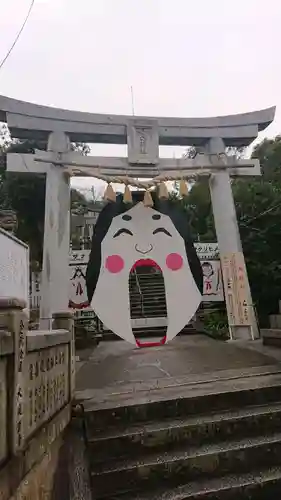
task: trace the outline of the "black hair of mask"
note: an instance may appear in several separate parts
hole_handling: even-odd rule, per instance
[[[132,198],[133,202],[129,204],[123,202],[123,195],[118,195],[115,202],[108,202],[104,207],[100,213],[94,228],[91,251],[86,273],[86,281],[88,300],[91,302],[99,277],[101,264],[101,245],[103,240],[106,235],[114,217],[124,214],[124,220],[130,220],[130,216],[126,214],[133,206],[143,201],[144,191],[132,191]],[[168,199],[160,199],[155,192],[151,192],[154,205],[152,208],[160,214],[154,214],[153,218],[161,219],[161,214],[168,216],[171,220],[178,232],[184,240],[186,253],[189,263],[190,268],[197,286],[201,294],[203,293],[203,277],[201,265],[191,238],[191,233],[187,215],[184,211],[180,210],[174,202]]]

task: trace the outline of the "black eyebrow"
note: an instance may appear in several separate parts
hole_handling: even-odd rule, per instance
[[[172,236],[169,231],[162,227],[155,229],[153,232],[154,235],[158,233],[162,233],[160,232],[164,233],[169,236],[172,237]]]
[[[152,219],[157,220],[158,220],[162,217],[161,216],[160,214],[154,214],[153,216],[152,214]]]
[[[113,238],[115,238],[124,233],[130,235],[134,236],[133,235],[133,234],[129,229],[125,228],[123,228],[119,229],[114,235]]]
[[[122,216],[122,219],[126,221],[130,221],[132,218],[130,215],[126,214]]]

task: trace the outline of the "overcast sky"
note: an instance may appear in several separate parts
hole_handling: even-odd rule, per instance
[[[159,116],[212,116],[245,112],[270,106],[277,105],[276,119],[263,136],[273,136],[281,132],[281,0],[51,0],[35,0],[35,5],[27,25],[16,47],[0,72],[0,94],[45,105],[99,113],[131,114],[132,110],[130,87],[133,86],[135,114]],[[30,0],[0,0],[0,61],[3,59],[22,23],[30,4]],[[92,154],[125,155],[124,147],[95,146]],[[78,185],[85,185],[85,181],[80,180]],[[179,156],[178,148],[174,153]]]

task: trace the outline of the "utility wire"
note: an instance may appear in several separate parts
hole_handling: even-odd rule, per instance
[[[31,3],[29,8],[25,19],[14,41],[11,46],[6,55],[0,64],[0,71],[9,57],[12,51],[17,43],[24,28],[29,18],[33,7],[35,3],[35,0],[31,0]]]
[[[266,210],[247,220],[245,221],[242,220],[238,223],[244,227],[249,227],[249,224],[261,217],[275,210],[280,207],[281,207],[281,203],[277,203],[279,204],[273,206]],[[254,229],[256,228],[252,228],[250,229]]]

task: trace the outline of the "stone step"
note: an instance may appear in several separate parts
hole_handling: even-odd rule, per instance
[[[183,419],[175,419],[146,424],[142,426],[134,425],[97,433],[93,427],[88,429],[87,436],[93,463],[107,462],[117,458],[135,457],[153,452],[170,451],[176,448],[179,444],[190,446],[223,440],[247,437],[254,437],[258,435],[267,435],[281,430],[281,403],[271,405],[243,408],[238,410],[195,416]]]
[[[166,301],[165,294],[166,293],[157,294],[157,291],[153,290],[152,290],[148,293],[150,294],[143,294],[142,297],[139,293],[133,294],[130,295],[130,299],[131,305],[134,301],[138,301],[142,300],[148,302],[153,301],[152,303],[156,302],[153,300],[156,296],[158,300],[162,300],[164,302]]]
[[[140,328],[134,329],[134,333],[135,337],[140,338],[163,338],[166,332],[166,328],[160,327],[156,327],[152,328]],[[191,326],[186,326],[178,335],[196,334],[197,333],[195,329]]]
[[[167,317],[167,314],[166,307],[163,306],[165,305],[161,305],[157,307],[150,307],[144,304],[143,308],[137,307],[136,306],[132,308],[131,309],[131,319],[137,318],[141,318],[158,317]],[[139,315],[137,316],[135,315],[137,311],[139,311]]]
[[[276,467],[239,475],[229,475],[213,479],[205,480],[201,480],[173,488],[158,489],[138,494],[127,493],[114,495],[114,500],[209,500],[276,500],[280,497],[281,485],[281,467]]]
[[[167,328],[163,328],[163,326],[157,327],[149,327],[137,328],[133,329],[134,333],[137,338],[149,338],[158,337],[163,338],[166,333]],[[106,341],[118,340],[121,339],[117,335],[110,331],[106,330],[101,334],[101,339],[99,340]],[[188,325],[177,335],[187,335],[199,333],[192,325]],[[147,318],[159,317],[159,312],[154,316],[150,316]],[[135,316],[131,319],[136,319],[140,318],[140,315]]]
[[[281,347],[281,329],[262,329],[261,331],[261,335],[263,340],[263,344],[266,345],[270,346]]]
[[[142,307],[142,306],[149,309],[154,310],[157,308],[165,308],[166,310],[166,301],[164,297],[163,298],[159,298],[159,300],[155,300],[155,298],[152,302],[149,298],[144,298],[142,302],[141,302],[139,296],[138,298],[134,298],[130,303],[131,309],[135,307]]]
[[[238,474],[250,472],[264,467],[281,466],[281,433],[277,433],[270,436],[262,436],[234,441],[223,441],[219,443],[203,445],[196,447],[186,447],[177,451],[140,457],[136,460],[121,460],[109,465],[94,465],[91,472],[96,498],[111,498],[119,492],[126,491],[142,492],[149,489],[156,488],[160,485],[170,487],[177,486],[193,480],[197,480],[201,477],[209,478],[223,476],[231,473]]]
[[[147,289],[146,290],[142,288],[141,291],[141,296],[140,293],[135,291],[131,293],[130,294],[130,300],[131,300],[138,297],[139,298],[142,296],[143,299],[149,300],[153,299],[153,297],[164,299],[166,295],[165,294],[165,290],[162,288],[163,289],[153,288],[154,287]]]
[[[273,314],[269,316],[270,328],[273,329],[280,329],[281,327],[281,314]]]
[[[164,278],[162,274],[152,273],[154,274],[139,274],[138,276],[138,280],[139,282],[150,281],[164,282]]]
[[[143,300],[147,301],[148,302],[152,301],[153,304],[155,297],[159,300],[165,301],[166,299],[165,293],[162,289],[162,291],[159,291],[152,289],[146,293],[145,294],[143,290],[141,296],[139,292],[133,292],[130,296],[130,301],[131,303],[138,300],[138,301]]]
[[[148,292],[152,290],[157,290],[160,292],[164,293],[165,291],[165,287],[164,283],[160,283],[154,282],[155,283],[147,282],[143,282],[145,283],[140,283],[140,288],[142,292]],[[137,291],[137,287],[136,288],[135,286],[134,291]]]
[[[165,291],[165,287],[163,283],[159,283],[155,282],[153,283],[147,282],[143,282],[145,283],[140,283],[139,286],[135,285],[133,286],[129,286],[130,293],[136,292],[135,293],[139,292],[139,288],[142,292],[144,290],[148,291],[156,289],[163,292]]]
[[[160,276],[153,274],[155,275],[138,275],[138,280],[137,280],[134,278],[130,279],[129,282],[130,285],[140,284],[147,283],[145,284],[151,283],[155,283],[162,284],[163,286],[164,280],[160,274]]]
[[[165,299],[165,290],[163,289],[152,288],[150,289],[144,290],[142,288],[141,293],[140,295],[140,292],[135,290],[131,292],[130,293],[130,300],[139,299],[142,297],[144,299],[149,300],[153,297],[158,297],[162,299]]]
[[[97,402],[90,393],[87,400],[82,392],[79,398],[83,399],[87,428],[92,428],[97,431],[113,427],[156,421],[158,422],[168,418],[173,419],[197,415],[206,413],[240,409],[247,407],[280,402],[281,375],[277,368],[268,369],[268,374],[260,368],[261,373],[256,374],[254,368],[251,375],[244,374],[237,376],[235,369],[233,376],[229,374],[224,378],[218,378],[217,374],[208,374],[197,379],[189,377],[190,382],[170,379],[161,383],[156,380],[156,384],[147,384],[137,392],[132,392],[134,388],[127,387],[122,394],[112,387],[103,393],[103,401]]]

